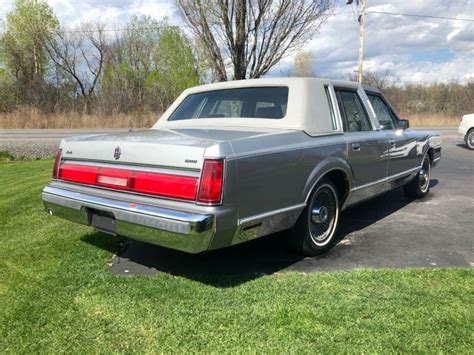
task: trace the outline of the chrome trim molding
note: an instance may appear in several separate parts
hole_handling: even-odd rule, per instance
[[[209,218],[212,215],[201,215],[166,209],[137,204],[131,204],[128,202],[116,200],[85,194],[57,188],[46,186],[43,191],[43,197],[49,198],[48,195],[55,195],[59,197],[72,199],[94,205],[123,210],[134,213],[139,213],[161,218],[162,218],[191,223],[201,223]],[[132,205],[135,207],[130,207]]]
[[[375,185],[391,181],[391,180],[395,180],[419,171],[421,168],[421,166],[419,166],[397,174],[389,176],[385,178],[377,180],[377,181],[355,187],[350,190],[352,192],[367,188]]]
[[[63,162],[65,161],[74,162],[74,164],[92,165],[103,166],[107,165],[111,167],[116,167],[119,165],[123,165],[130,169],[148,171],[149,168],[151,172],[152,171],[163,170],[168,172],[175,170],[178,174],[195,173],[199,173],[201,169],[192,167],[185,167],[166,165],[152,164],[148,164],[133,162],[119,162],[107,160],[91,160],[90,158],[66,157],[63,153],[62,158]]]
[[[164,174],[171,175],[189,176],[196,177],[200,177],[200,170],[196,170],[184,169],[170,167],[168,168],[164,167],[160,167],[139,165],[130,164],[122,162],[101,162],[84,160],[80,160],[68,159],[63,156],[62,163],[66,163],[85,166],[104,167],[116,169],[124,169]]]
[[[244,219],[239,220],[239,225],[233,238],[232,244],[236,244],[261,237],[288,229],[294,226],[303,209],[307,205],[303,204],[301,205],[290,206],[290,207],[272,211]]]
[[[207,250],[213,235],[215,234],[215,216],[210,214],[200,214],[177,211],[100,197],[47,186],[43,191],[42,196],[43,202],[48,213],[74,222],[91,226],[93,217],[95,211],[108,213],[112,215],[114,228],[109,233],[123,236],[179,250],[195,253]]]
[[[238,224],[239,226],[247,224],[251,222],[257,221],[280,214],[293,211],[295,210],[304,208],[306,206],[306,202],[301,204],[295,205],[275,210],[248,217],[244,218],[238,220]]]
[[[153,195],[126,190],[116,190],[118,189],[97,185],[93,185],[78,183],[70,181],[58,179],[52,179],[53,182],[58,183],[64,184],[71,188],[77,187],[88,188],[113,192],[117,193],[118,192],[126,194],[132,196],[140,196],[152,198],[158,198],[162,200],[165,200],[181,202],[193,205],[196,203],[195,200],[186,200],[164,196]],[[65,189],[65,191],[71,191]]]

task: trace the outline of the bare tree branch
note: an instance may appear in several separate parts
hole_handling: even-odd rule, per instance
[[[57,29],[49,42],[45,43],[45,47],[48,54],[54,64],[63,71],[65,75],[70,77],[76,82],[80,95],[85,98],[86,105],[86,109],[90,110],[90,101],[94,94],[100,77],[103,71],[107,46],[103,24],[95,23],[97,24],[84,24],[81,31],[73,32],[67,32],[62,29]]]
[[[265,74],[284,57],[291,54],[300,49],[307,41],[311,39],[328,17],[333,5],[333,0],[179,0],[175,0],[176,5],[180,11],[184,19],[205,46],[213,63],[214,70],[219,73],[219,80],[227,80],[227,71],[229,67],[226,63],[232,63],[232,79],[257,78]]]

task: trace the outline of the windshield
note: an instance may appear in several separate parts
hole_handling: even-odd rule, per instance
[[[241,88],[211,91],[188,95],[169,118],[168,121],[202,118],[237,118],[241,117],[250,118],[279,119],[283,118],[286,112],[288,97],[288,87],[254,87],[250,88]]]

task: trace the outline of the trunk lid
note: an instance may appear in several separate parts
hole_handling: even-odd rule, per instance
[[[125,133],[83,136],[70,137],[64,140],[61,146],[63,159],[70,160],[89,161],[147,166],[157,166],[184,169],[201,170],[206,149],[221,144],[268,134],[270,130],[245,128],[216,129],[211,127],[198,127],[200,128],[164,129],[152,129]]]

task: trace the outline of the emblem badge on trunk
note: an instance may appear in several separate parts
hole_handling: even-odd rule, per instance
[[[121,148],[118,146],[117,146],[114,151],[114,157],[117,161],[120,158],[121,154]]]

